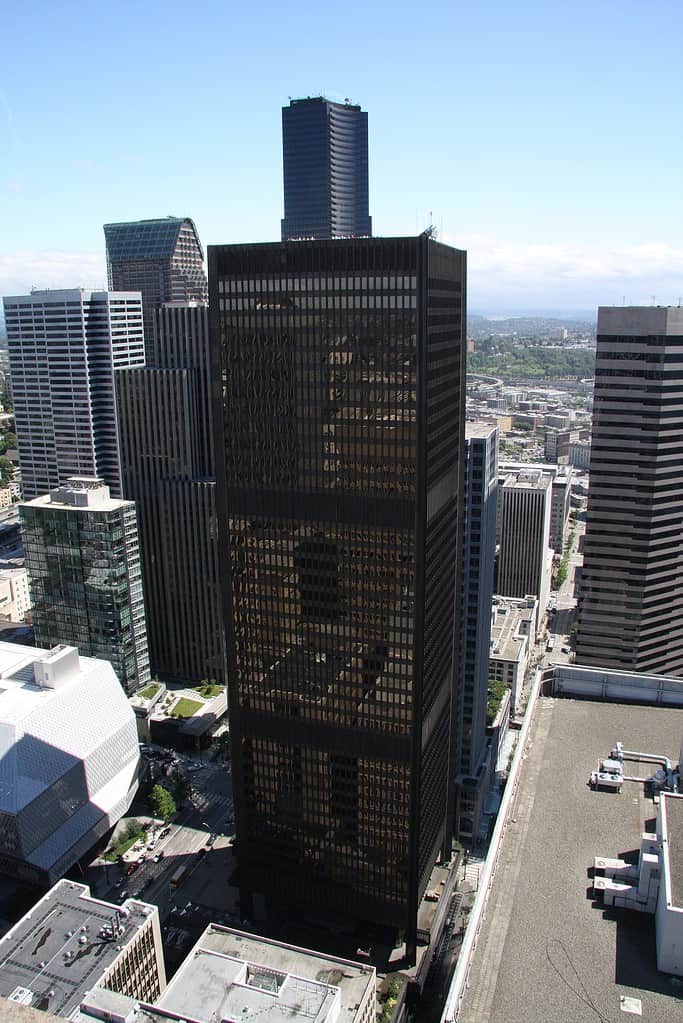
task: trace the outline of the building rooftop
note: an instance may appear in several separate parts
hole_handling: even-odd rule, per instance
[[[165,218],[105,224],[104,229],[108,262],[117,262],[133,260],[169,259],[174,253],[181,228],[185,223],[189,223],[193,229],[200,252],[201,248],[194,223],[188,218],[179,218],[170,216]]]
[[[668,840],[665,855],[668,859],[669,871],[671,886],[672,904],[683,911],[683,796],[663,796]]]
[[[495,432],[497,428],[495,423],[485,422],[466,422],[465,429],[466,439],[487,439]]]
[[[639,849],[641,831],[650,830],[657,809],[638,783],[626,782],[621,793],[591,791],[586,782],[599,757],[605,757],[618,739],[628,748],[664,754],[677,763],[683,728],[683,710],[543,697],[538,706],[486,914],[474,957],[459,1023],[478,1023],[485,1019],[498,1023],[593,1023],[621,1018],[621,996],[641,1000],[643,1018],[650,1023],[669,1023],[681,1013],[679,979],[657,972],[654,917],[622,910],[604,910],[593,903],[589,872],[595,856],[616,857]],[[647,775],[646,765],[629,763],[629,774]]]
[[[69,1016],[79,1005],[84,996],[100,979],[121,953],[121,947],[129,943],[156,908],[130,898],[121,907],[91,898],[88,886],[62,879],[0,941],[0,997],[9,998],[20,988],[34,996],[27,1001],[32,1007],[46,1010],[59,1016]],[[115,933],[104,932],[114,927]]]
[[[251,1020],[257,1017],[261,1023],[278,1023],[285,1020],[295,1023],[309,1023],[326,1018],[337,997],[340,1005],[339,1020],[354,1021],[357,1009],[371,989],[374,995],[375,968],[313,952],[215,925],[210,924],[155,1005],[153,1019],[188,1018],[204,1023],[219,1019]]]
[[[133,506],[132,501],[111,497],[109,488],[102,479],[81,477],[70,477],[67,481],[48,493],[22,503],[21,507],[39,507],[60,510],[88,510],[111,511]]]
[[[534,597],[525,603],[524,598],[502,598],[497,595],[494,599],[491,625],[490,656],[497,659],[516,661],[522,656],[529,642],[529,638],[535,618],[537,602]]]
[[[542,491],[548,490],[552,483],[552,475],[535,468],[526,468],[507,473],[502,481],[502,486],[509,489],[524,489]],[[504,472],[504,465],[500,468]]]

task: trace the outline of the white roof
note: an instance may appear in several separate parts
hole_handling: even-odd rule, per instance
[[[76,761],[84,760],[103,743],[102,721],[107,720],[107,733],[111,734],[128,724],[132,713],[124,693],[109,662],[93,658],[78,657],[78,668],[60,679],[57,689],[35,683],[34,663],[50,658],[50,651],[0,642],[0,811],[16,814],[64,773],[65,756]]]

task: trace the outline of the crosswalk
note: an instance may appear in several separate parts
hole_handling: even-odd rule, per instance
[[[467,863],[461,864],[459,882],[465,881],[470,885],[472,890],[477,890],[479,885],[479,881],[484,862],[483,858],[475,854],[469,853]]]

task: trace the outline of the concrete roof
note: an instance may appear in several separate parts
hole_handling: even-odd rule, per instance
[[[677,763],[683,729],[683,710],[544,698],[539,703],[488,906],[474,957],[459,1023],[568,1023],[591,1023],[621,1020],[621,995],[641,1000],[643,1018],[650,1023],[668,1023],[681,1012],[680,990],[675,981],[656,970],[654,917],[622,910],[604,910],[593,902],[589,871],[596,855],[615,857],[638,849],[645,823],[656,817],[656,808],[637,783],[625,782],[622,793],[592,792],[586,783],[589,773],[620,739],[626,748],[664,754]],[[629,774],[646,774],[645,765],[629,763]]]
[[[265,1023],[286,1019],[294,1022],[315,1019],[318,1013],[329,1011],[331,988],[339,988],[341,999],[341,1022],[354,1020],[357,1006],[361,1003],[370,984],[374,993],[375,969],[216,925],[210,924],[155,1005],[158,1011],[166,1010],[182,1017],[188,1016],[206,1023],[216,1018],[250,1019],[256,1016]],[[253,964],[274,975],[286,975],[289,979],[280,989],[277,999],[252,986],[246,986],[240,976],[244,963]]]
[[[62,1016],[69,1016],[79,1005],[85,993],[95,986],[103,974],[121,954],[119,947],[129,943],[154,910],[152,906],[129,898],[121,907],[91,898],[88,887],[62,879],[0,941],[0,996],[7,998],[19,987],[33,991],[32,1005]],[[125,930],[114,940],[99,936],[100,929],[117,918]],[[75,953],[67,960],[64,956],[67,952]],[[121,914],[122,907],[129,914]]]
[[[668,843],[665,853],[668,860],[668,866],[671,885],[672,905],[683,910],[683,796],[664,795]]]

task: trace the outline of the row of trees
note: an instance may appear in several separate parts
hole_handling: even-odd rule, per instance
[[[500,377],[539,378],[557,378],[570,376],[582,379],[594,375],[595,353],[592,348],[539,347],[521,344],[517,341],[490,338],[476,343],[475,352],[468,354],[467,361],[468,372],[479,373]]]

